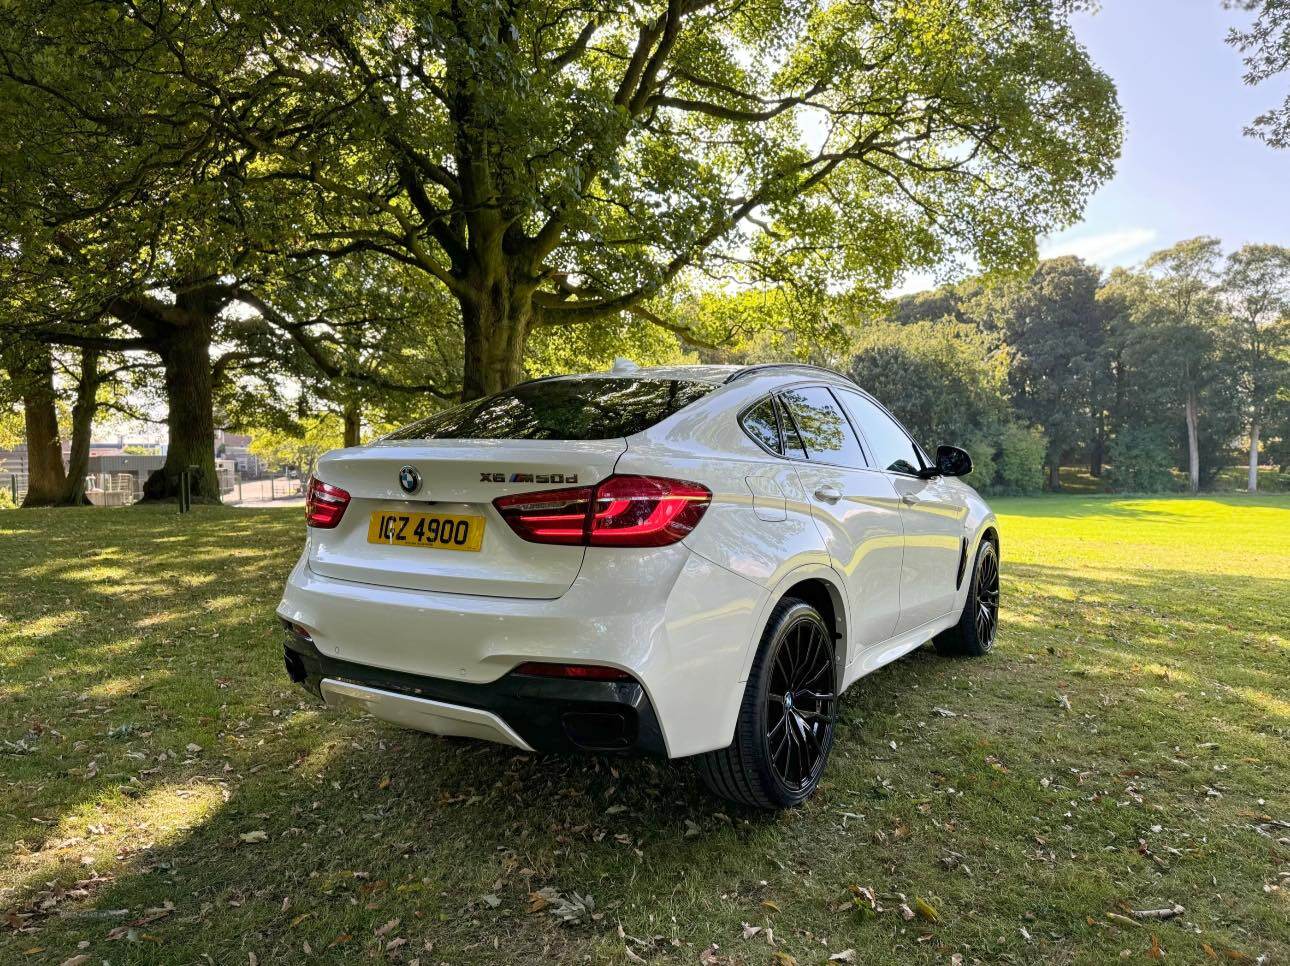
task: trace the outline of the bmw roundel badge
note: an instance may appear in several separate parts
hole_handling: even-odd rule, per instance
[[[416,493],[421,485],[421,478],[419,473],[413,466],[405,465],[399,470],[399,483],[402,490],[409,495]]]

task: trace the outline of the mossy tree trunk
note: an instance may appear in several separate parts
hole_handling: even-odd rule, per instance
[[[57,417],[52,354],[48,346],[29,343],[24,347],[19,367],[27,451],[28,487],[22,506],[27,507],[57,505],[63,495],[66,479]]]
[[[92,437],[93,422],[97,409],[97,393],[101,380],[98,367],[100,352],[92,347],[81,350],[81,369],[76,398],[72,410],[71,442],[66,480],[60,504],[72,506],[86,505],[90,502],[86,496],[86,481]]]

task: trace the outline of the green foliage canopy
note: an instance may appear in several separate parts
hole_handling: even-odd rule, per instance
[[[464,342],[464,396],[491,391],[519,378],[529,333],[643,311],[683,272],[884,288],[903,270],[966,255],[986,265],[1020,264],[1033,257],[1035,234],[1075,219],[1090,191],[1109,176],[1120,142],[1120,115],[1111,81],[1093,66],[1069,29],[1069,0],[984,0],[962,3],[751,3],[690,0],[635,6],[557,1],[426,6],[409,0],[299,0],[286,4],[144,3],[119,8],[15,1],[16,23],[63,55],[84,51],[60,45],[72,30],[96,36],[94,68],[106,66],[126,89],[96,89],[97,70],[65,68],[57,82],[105,128],[123,127],[150,147],[161,132],[177,155],[155,165],[199,163],[214,183],[238,185],[239,212],[273,209],[272,244],[301,251],[374,251],[426,274],[458,301]],[[119,68],[145,50],[149,71],[137,80]],[[261,190],[273,194],[271,206],[249,201]]]

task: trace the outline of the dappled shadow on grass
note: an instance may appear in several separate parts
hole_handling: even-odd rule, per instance
[[[1279,853],[1253,827],[1259,814],[1290,816],[1281,757],[1287,724],[1271,713],[1286,696],[1284,644],[1265,620],[1286,582],[1121,568],[1100,572],[1039,565],[1006,566],[1001,648],[983,661],[944,660],[925,648],[857,683],[847,694],[833,760],[820,794],[803,808],[776,816],[742,811],[707,796],[688,762],[522,755],[503,747],[435,738],[325,711],[285,681],[272,608],[299,543],[298,516],[269,511],[246,533],[214,510],[187,525],[159,517],[150,530],[112,523],[97,539],[114,569],[153,562],[143,593],[120,595],[88,564],[49,567],[49,548],[24,535],[14,582],[0,591],[7,619],[60,620],[33,644],[1,625],[6,696],[0,707],[6,745],[0,826],[19,845],[5,861],[3,907],[18,910],[32,931],[0,937],[0,960],[39,946],[57,964],[88,940],[95,961],[247,963],[374,957],[456,962],[623,961],[626,947],[645,959],[694,962],[710,943],[748,963],[767,959],[765,936],[742,940],[742,923],[773,927],[778,946],[805,963],[853,947],[860,962],[943,962],[955,951],[989,962],[1104,962],[1149,948],[1149,933],[1117,931],[1105,918],[1120,903],[1184,903],[1206,942],[1250,953],[1290,954],[1282,898],[1261,888],[1276,881]],[[929,901],[942,921],[906,923],[890,897],[877,917],[845,904],[852,884]],[[533,894],[594,896],[595,912],[563,926]],[[1199,960],[1202,940],[1180,923],[1159,926],[1172,961]],[[60,897],[44,884],[82,881],[99,869],[83,896]]]
[[[25,511],[23,519],[37,518],[38,526],[0,532],[5,538],[5,580],[0,586],[0,641],[15,634],[27,648],[25,658],[43,663],[49,658],[43,642],[56,636],[59,658],[73,663],[81,673],[93,669],[96,662],[118,663],[126,652],[143,644],[144,636],[122,641],[123,627],[183,633],[213,608],[243,607],[244,623],[265,615],[244,612],[247,596],[265,597],[261,589],[281,582],[301,543],[299,520],[279,512],[255,513],[200,508],[182,517],[169,507]],[[132,624],[116,619],[128,614],[140,614]],[[101,649],[110,637],[113,648]]]
[[[1284,634],[1290,623],[1290,578],[1263,578],[1209,574],[1165,569],[1137,570],[1101,567],[1096,571],[1024,563],[1006,568],[1004,592],[1008,597],[1005,617],[1053,630],[1075,628],[1074,647],[1086,638],[1096,647],[1118,647],[1142,657],[1171,657],[1207,680],[1215,676],[1234,684],[1247,674],[1279,670],[1276,665],[1290,644]],[[1232,649],[1252,652],[1253,662],[1231,661]]]

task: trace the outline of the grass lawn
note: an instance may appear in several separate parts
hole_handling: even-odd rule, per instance
[[[500,747],[434,738],[325,712],[285,680],[273,607],[302,537],[301,511],[200,508],[182,520],[169,508],[0,512],[0,927],[0,963],[230,963],[362,960],[432,963],[545,961],[819,963],[850,948],[857,963],[1104,963],[1165,952],[1168,962],[1290,961],[1290,497],[1152,500],[1067,496],[1000,501],[1005,610],[997,652],[979,661],[940,660],[927,647],[860,682],[848,693],[825,787],[806,807],[780,815],[749,814],[707,797],[687,762],[526,756]],[[1131,917],[1178,903],[1186,910],[1166,921]]]

